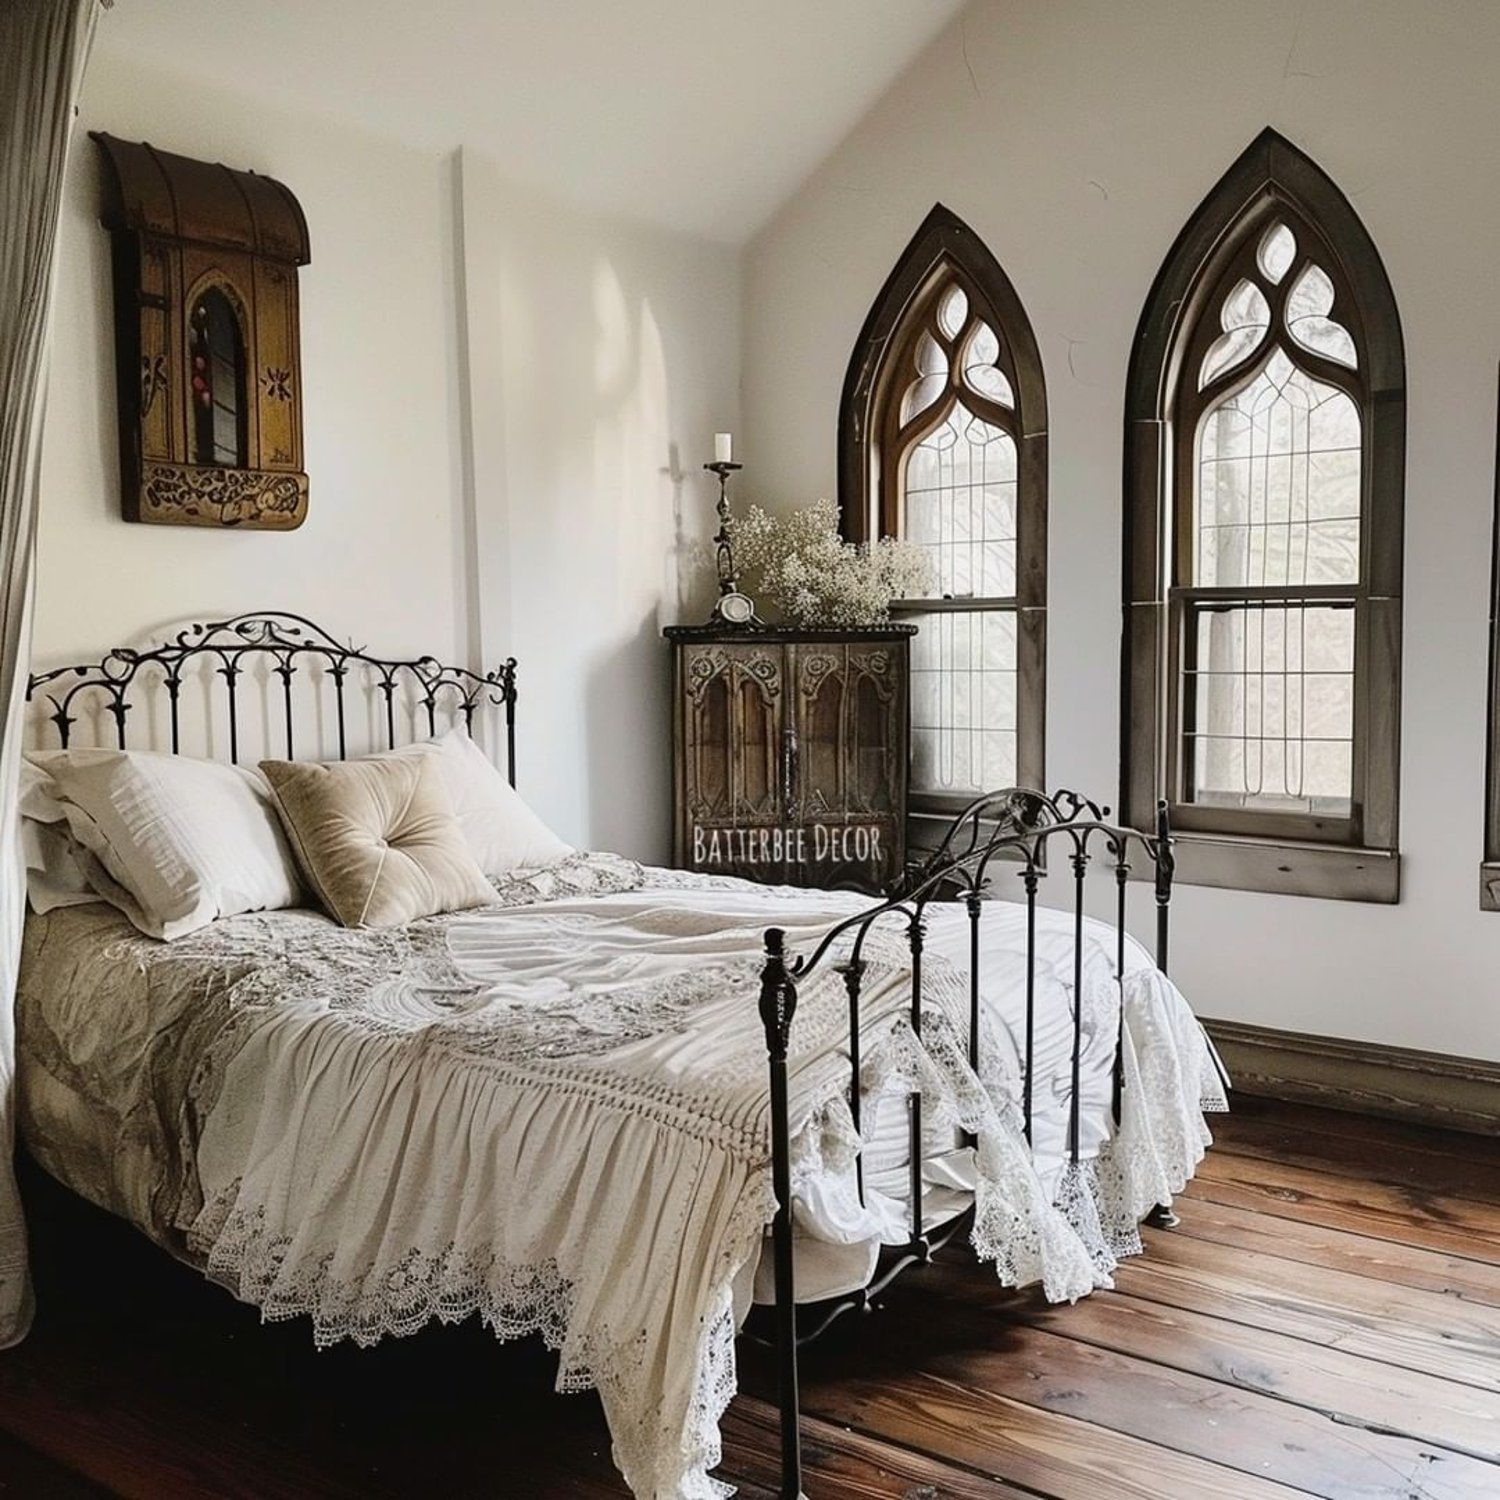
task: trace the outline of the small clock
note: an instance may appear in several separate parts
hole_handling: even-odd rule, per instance
[[[756,622],[755,604],[748,596],[734,589],[720,596],[714,608],[715,615],[726,624],[741,626],[749,625]]]

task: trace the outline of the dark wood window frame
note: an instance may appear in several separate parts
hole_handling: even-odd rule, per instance
[[[974,230],[940,203],[932,209],[880,290],[855,343],[842,390],[838,437],[840,510],[845,537],[862,542],[893,533],[898,513],[894,471],[926,424],[921,417],[901,427],[897,372],[926,325],[927,310],[950,280],[956,280],[969,298],[970,316],[982,316],[999,336],[1002,368],[1015,396],[1014,411],[986,408],[981,415],[1010,434],[1017,449],[1015,594],[1004,599],[934,599],[911,602],[915,611],[1001,607],[1014,613],[1017,624],[1016,780],[1023,786],[1044,787],[1048,463],[1046,388],[1038,345],[1022,303],[1001,266]],[[965,794],[911,794],[914,843],[921,843],[921,826],[968,802]],[[972,410],[979,405],[971,391],[963,399]]]
[[[1486,753],[1486,799],[1483,856],[1481,867],[1480,904],[1482,910],[1500,911],[1500,419],[1497,419],[1495,498],[1492,543],[1489,631],[1488,701]]]
[[[1214,886],[1380,902],[1399,900],[1398,834],[1400,653],[1405,450],[1405,380],[1403,340],[1394,295],[1373,242],[1343,193],[1311,159],[1269,129],[1237,160],[1188,221],[1156,277],[1138,326],[1127,383],[1125,449],[1124,646],[1122,672],[1122,805],[1131,824],[1148,828],[1158,797],[1167,796],[1179,834],[1178,878]],[[1357,341],[1359,372],[1339,370],[1337,384],[1358,401],[1362,433],[1359,585],[1331,591],[1355,610],[1353,807],[1347,820],[1308,813],[1231,812],[1183,802],[1178,702],[1183,603],[1174,548],[1181,545],[1181,516],[1192,499],[1174,481],[1188,473],[1193,430],[1178,416],[1186,366],[1201,361],[1206,338],[1218,332],[1217,308],[1235,268],[1279,217],[1309,244],[1334,284],[1338,316]]]

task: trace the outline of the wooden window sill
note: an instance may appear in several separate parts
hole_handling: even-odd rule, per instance
[[[1400,857],[1398,851],[1318,843],[1269,840],[1218,834],[1173,832],[1177,883],[1281,894],[1388,904],[1400,902]],[[1500,878],[1500,866],[1494,866],[1495,875]]]

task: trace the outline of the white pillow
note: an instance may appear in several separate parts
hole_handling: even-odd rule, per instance
[[[51,778],[38,766],[23,758],[20,770],[19,800],[21,845],[26,867],[27,895],[32,908],[40,915],[60,907],[97,902],[102,898],[95,878],[103,873],[97,860],[75,840],[68,825],[64,805],[53,795]]]
[[[102,899],[92,879],[92,869],[97,863],[72,837],[64,822],[44,822],[25,816],[21,821],[21,843],[26,866],[28,901],[39,915],[60,907],[96,902]]]
[[[433,740],[381,753],[385,755],[437,754],[458,822],[472,854],[487,876],[500,879],[520,870],[531,870],[557,861],[575,852],[534,813],[489,758],[460,726]]]
[[[170,941],[221,916],[298,905],[302,898],[294,858],[282,832],[265,782],[253,771],[185,756],[101,749],[30,753],[28,761],[49,778],[41,787],[30,776],[22,798],[22,812],[47,822],[55,804],[74,839],[102,868],[89,870],[90,883],[146,934]]]

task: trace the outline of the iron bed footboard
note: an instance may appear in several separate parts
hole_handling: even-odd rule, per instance
[[[1085,881],[1097,851],[1111,860],[1117,888],[1114,927],[1116,981],[1122,988],[1112,1063],[1112,1118],[1118,1129],[1124,1088],[1123,1065],[1125,922],[1132,851],[1143,853],[1154,875],[1156,965],[1166,972],[1174,862],[1166,802],[1160,802],[1151,834],[1109,823],[1109,809],[1066,789],[1052,795],[1015,788],[979,797],[955,818],[934,853],[914,870],[899,893],[833,925],[810,952],[789,957],[782,928],[767,928],[759,1002],[769,1061],[772,1176],[777,1209],[771,1229],[775,1293],[772,1332],[780,1413],[781,1495],[788,1500],[802,1497],[797,1351],[849,1310],[863,1309],[908,1267],[925,1262],[972,1222],[973,1208],[930,1233],[924,1228],[922,1101],[920,1091],[909,1094],[910,1240],[894,1250],[866,1288],[815,1307],[816,1326],[799,1337],[791,1209],[791,1158],[787,1059],[799,985],[829,961],[835,944],[852,934],[848,955],[835,965],[846,986],[849,1007],[850,1107],[856,1132],[861,1126],[860,1000],[866,939],[877,922],[892,916],[904,922],[911,967],[909,1024],[919,1038],[922,1024],[922,972],[926,909],[934,899],[958,899],[966,906],[970,934],[968,1061],[977,1073],[980,1062],[980,920],[996,862],[1015,869],[1025,891],[1027,940],[1022,1112],[1027,1142],[1032,1140],[1037,898],[1050,847],[1059,842],[1073,885],[1073,1018],[1067,1151],[1073,1164],[1079,1163]],[[863,1164],[856,1159],[857,1190],[864,1199]],[[1157,1209],[1169,1221],[1170,1204]]]

